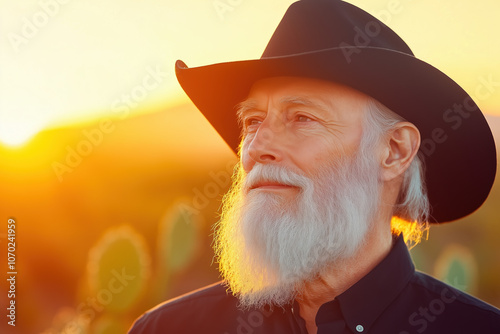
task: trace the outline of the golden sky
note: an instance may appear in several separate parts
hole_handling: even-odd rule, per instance
[[[174,61],[182,58],[190,67],[231,60],[258,58],[291,0],[105,0],[22,0],[16,1],[0,0],[0,142],[11,145],[22,144],[42,129],[89,119],[119,112],[124,105],[130,106],[131,114],[159,110],[186,98],[175,79]],[[439,68],[463,86],[486,113],[500,115],[500,45],[498,36],[500,4],[497,0],[349,0],[354,4],[368,11],[382,20],[397,32],[410,45],[416,56]]]

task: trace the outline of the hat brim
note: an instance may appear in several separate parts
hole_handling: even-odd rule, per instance
[[[232,62],[189,68],[181,61],[176,62],[176,75],[184,91],[231,148],[237,152],[240,141],[240,131],[234,107],[245,98],[254,82],[264,78],[280,76],[292,76],[316,78],[344,84],[369,95],[417,126],[421,134],[422,142],[420,150],[424,156],[426,166],[425,177],[431,209],[431,223],[449,222],[464,217],[479,208],[488,196],[496,174],[496,149],[491,131],[482,113],[469,95],[449,77],[434,67],[408,54],[382,48],[367,47],[350,49],[343,47],[286,56]]]

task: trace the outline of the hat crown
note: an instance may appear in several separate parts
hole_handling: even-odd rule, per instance
[[[290,6],[271,38],[261,58],[269,58],[311,52],[333,48],[352,48],[377,47],[402,52],[413,56],[412,51],[404,41],[392,30],[381,21],[364,11],[346,2],[337,0],[302,0],[294,3]]]

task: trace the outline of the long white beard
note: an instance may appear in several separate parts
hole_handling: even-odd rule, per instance
[[[221,220],[216,229],[215,250],[219,263],[221,274],[234,294],[238,296],[243,307],[260,307],[266,304],[282,306],[292,301],[300,292],[304,284],[318,276],[328,267],[340,265],[341,261],[353,256],[360,246],[377,210],[379,197],[378,168],[372,154],[358,152],[355,157],[328,167],[317,175],[310,178],[271,164],[256,164],[246,177],[241,167],[235,177],[232,188],[225,198]],[[250,185],[261,179],[297,186],[301,190],[294,198],[277,193],[255,190],[247,192]]]

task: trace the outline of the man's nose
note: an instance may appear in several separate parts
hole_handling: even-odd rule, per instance
[[[283,155],[281,142],[283,139],[284,126],[268,119],[266,119],[260,126],[248,146],[248,154],[253,161],[261,163],[267,163],[278,162],[282,160]]]

